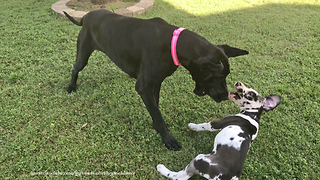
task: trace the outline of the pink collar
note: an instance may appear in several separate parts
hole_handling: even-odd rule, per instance
[[[181,65],[181,64],[178,59],[176,51],[176,47],[178,38],[180,34],[184,29],[185,31],[185,28],[181,28],[181,27],[177,29],[173,32],[173,35],[171,43],[171,53],[174,64],[178,66]]]

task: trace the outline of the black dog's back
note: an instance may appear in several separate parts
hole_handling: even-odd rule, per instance
[[[173,64],[169,67],[165,67],[172,62],[171,61],[170,45],[172,33],[176,27],[168,24],[167,22],[160,18],[146,19],[141,19],[122,16],[106,10],[98,10],[90,12],[84,16],[81,22],[82,26],[82,29],[79,35],[79,40],[84,40],[90,36],[91,42],[95,49],[103,52],[121,69],[132,77],[137,78],[140,73],[145,70],[143,64],[149,64],[155,67],[148,67],[151,69],[162,71],[171,71],[170,74],[177,68]],[[163,79],[167,76],[160,76],[159,78]]]

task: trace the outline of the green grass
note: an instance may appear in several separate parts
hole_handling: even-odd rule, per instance
[[[181,67],[170,77],[164,81],[161,93],[160,108],[171,131],[182,144],[184,148],[178,152],[168,151],[160,141],[160,136],[152,129],[150,117],[140,98],[134,89],[135,80],[130,78],[118,68],[101,52],[95,52],[90,58],[88,66],[80,73],[78,93],[66,94],[66,88],[70,80],[72,65],[75,61],[76,39],[80,29],[69,21],[52,13],[49,9],[55,0],[44,1],[40,0],[6,0],[1,3],[0,22],[0,179],[36,179],[40,178],[65,179],[81,178],[86,179],[158,179],[162,178],[155,168],[158,163],[163,163],[170,169],[177,171],[185,167],[197,154],[211,152],[215,134],[207,132],[196,133],[189,131],[186,124],[215,120],[238,112],[238,108],[230,102],[215,103],[208,97],[198,97],[192,93],[194,83],[186,70]],[[161,17],[173,24],[187,28],[205,37],[214,44],[227,44],[248,50],[250,55],[230,59],[231,72],[227,79],[231,91],[234,81],[241,81],[264,95],[278,94],[283,97],[281,105],[274,111],[266,113],[262,116],[259,133],[247,156],[241,179],[282,179],[315,180],[320,178],[320,112],[319,108],[320,96],[320,57],[319,53],[320,45],[320,2],[315,0],[285,1],[269,0],[221,0],[217,1],[191,0],[155,0],[154,9],[146,13],[142,18]],[[74,173],[78,176],[66,175],[33,175],[39,172],[47,173],[60,172]],[[80,175],[79,172],[88,172],[105,173],[105,175]],[[135,173],[132,175],[107,175],[113,172]],[[191,179],[202,179],[197,176]]]

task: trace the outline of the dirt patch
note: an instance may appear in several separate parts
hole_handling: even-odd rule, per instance
[[[71,0],[66,4],[68,7],[78,11],[90,11],[98,9],[105,9],[113,11],[113,10],[120,9],[132,6],[140,1],[141,0]]]

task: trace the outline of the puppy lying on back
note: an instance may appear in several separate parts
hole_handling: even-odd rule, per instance
[[[240,113],[233,116],[229,116],[219,121],[211,121],[213,122],[199,124],[189,123],[189,128],[195,131],[220,131],[215,138],[213,151],[209,154],[199,154],[185,169],[178,172],[174,172],[167,169],[164,165],[160,164],[157,166],[157,170],[166,177],[176,180],[186,180],[195,174],[200,175],[208,179],[217,180],[237,180],[240,176],[243,168],[246,155],[250,147],[251,143],[257,136],[259,127],[259,120],[263,110],[267,111],[272,110],[280,104],[281,97],[278,95],[272,95],[265,97],[262,96],[253,89],[247,88],[241,81],[234,84],[237,92],[229,94],[229,99],[240,106]]]

